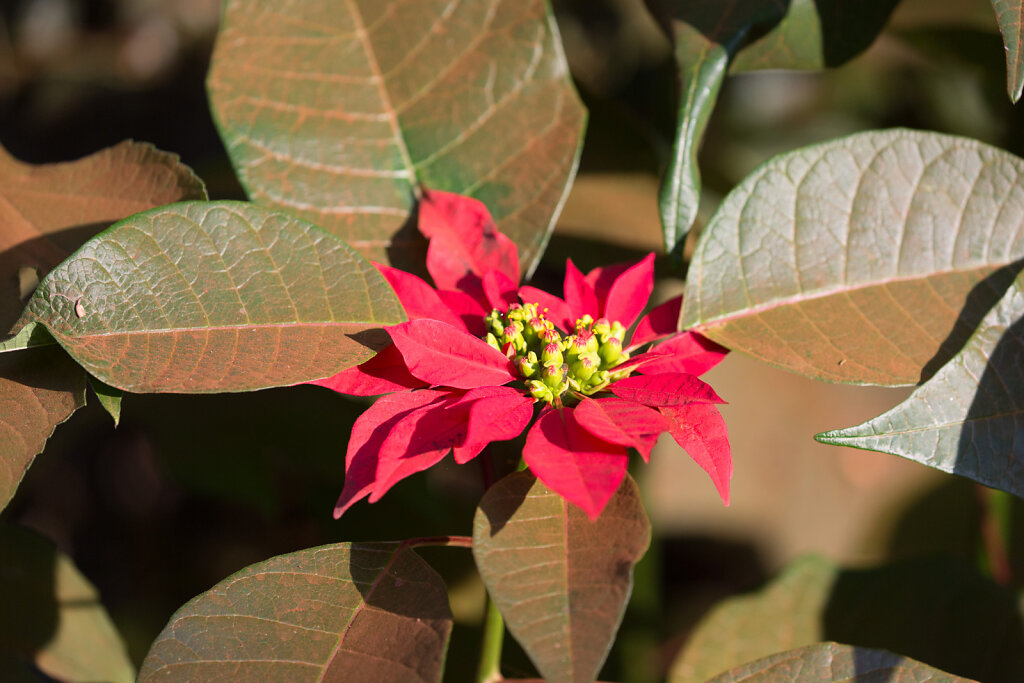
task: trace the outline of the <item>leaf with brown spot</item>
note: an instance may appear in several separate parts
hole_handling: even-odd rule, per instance
[[[138,681],[286,680],[291,681],[440,681],[452,623],[445,583],[414,551],[400,543],[342,543],[283,555],[251,566],[231,576],[177,610],[153,644],[142,665]]]
[[[57,341],[96,378],[123,391],[200,393],[251,390],[299,383],[330,376],[370,358],[387,341],[382,327],[404,321],[404,313],[391,287],[373,266],[337,238],[300,219],[243,202],[190,202],[166,206],[129,217],[93,239],[41,281],[21,320],[24,325],[44,325]],[[79,317],[79,304],[88,314]]]
[[[927,378],[961,348],[986,313],[1009,286],[1024,257],[1024,161],[1001,150],[964,138],[904,130],[862,133],[782,155],[762,166],[729,194],[701,236],[689,271],[682,323],[725,346],[810,377],[830,381],[890,385],[914,384]]]
[[[589,682],[595,679],[613,642],[632,589],[632,568],[645,552],[650,541],[650,527],[635,483],[628,475],[596,521],[591,522],[584,512],[547,488],[527,471],[508,476],[491,487],[482,499],[474,519],[473,552],[480,574],[512,633],[526,651],[541,674],[549,681]]]
[[[421,186],[470,196],[485,202],[503,232],[517,242],[522,267],[529,269],[542,252],[574,173],[586,114],[570,81],[557,30],[546,0],[309,0],[284,6],[271,0],[228,0],[207,83],[218,127],[241,181],[253,201],[283,209],[324,227],[374,260],[400,265],[423,258],[415,231],[403,231]]]

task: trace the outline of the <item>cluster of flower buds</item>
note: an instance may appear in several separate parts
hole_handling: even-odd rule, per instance
[[[495,308],[485,319],[487,343],[505,354],[514,365],[534,398],[552,404],[561,403],[561,398],[569,389],[585,395],[593,394],[605,387],[608,383],[628,374],[628,369],[617,373],[612,370],[630,357],[622,349],[625,330],[618,321],[610,322],[602,318],[596,321],[587,314],[576,322],[573,335],[564,336],[535,304],[528,303],[523,305],[513,304],[505,314]]]

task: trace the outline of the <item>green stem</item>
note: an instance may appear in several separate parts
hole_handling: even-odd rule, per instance
[[[494,683],[503,679],[500,669],[502,649],[504,634],[504,621],[497,607],[489,596],[485,619],[480,661],[477,676],[477,683]]]

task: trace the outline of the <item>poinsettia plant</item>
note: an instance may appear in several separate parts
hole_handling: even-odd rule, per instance
[[[1018,118],[991,104],[994,68],[975,68],[1005,54],[1007,93],[1015,104],[1024,90],[1023,1],[902,3],[895,0],[558,2],[566,42],[548,0],[377,0],[373,2],[226,0],[206,76],[210,111],[242,193],[227,200],[224,179],[211,171],[211,191],[176,155],[130,140],[73,162],[33,165],[0,153],[0,680],[463,680],[532,680],[729,681],[925,679],[1024,681],[1019,515],[1024,331],[1024,167]],[[915,387],[904,400],[866,423],[817,434],[818,441],[894,454],[971,482],[970,501],[946,516],[972,528],[969,535],[929,507],[921,516],[945,540],[969,537],[957,558],[902,559],[902,546],[876,567],[850,569],[820,557],[793,558],[763,590],[704,609],[725,592],[769,582],[750,550],[728,589],[716,563],[713,589],[683,605],[664,587],[658,570],[712,566],[706,555],[678,560],[646,516],[654,488],[682,498],[682,482],[649,471],[685,453],[708,477],[721,502],[730,505],[733,458],[718,380],[740,354],[817,381]],[[587,114],[576,85],[596,107],[587,149],[606,147],[614,170],[631,172],[636,147],[661,156],[661,186],[628,205],[599,178],[574,219],[595,243],[569,236],[572,260],[545,252],[579,167]],[[883,49],[830,73],[835,92],[902,91],[889,111],[821,121],[803,90],[740,71],[840,68],[875,42]],[[47,51],[36,3],[24,2],[0,98],[57,62],[60,83],[93,61]],[[93,398],[114,420],[133,447],[98,446],[96,477],[67,473],[66,440],[94,443],[101,428],[62,427],[44,466],[26,473],[57,427]],[[737,465],[737,483],[773,502],[797,479],[826,499],[836,490],[784,456],[753,475],[760,450]],[[140,45],[194,21],[180,12],[115,31],[117,63],[99,80],[157,63]],[[153,558],[171,574],[151,630],[129,609],[104,609],[111,588],[148,594],[149,583],[121,580]],[[746,382],[721,394],[747,409],[761,449],[772,447],[780,409]],[[98,524],[82,502],[83,481],[96,480],[102,503],[132,520],[110,524],[114,557],[89,551]],[[165,417],[158,394],[250,394],[187,404],[182,416]],[[35,120],[56,101],[47,83],[19,95]],[[870,129],[904,120],[913,97],[936,104],[908,119],[936,131]],[[210,498],[259,510],[220,528]],[[971,51],[976,62],[948,78],[922,68]],[[164,464],[198,492],[194,497],[155,483]],[[542,259],[564,281],[560,293],[531,278]],[[682,297],[656,295],[657,274],[685,279]],[[632,232],[639,222],[661,234],[660,258]],[[678,113],[667,140],[656,141],[662,110]],[[717,107],[726,109],[704,155],[698,153]],[[663,61],[647,75],[637,61],[656,51]],[[265,469],[276,450],[287,454],[287,470]],[[36,506],[41,490],[61,499],[51,510]],[[609,38],[606,17],[630,12]],[[436,557],[463,558],[464,577]],[[625,64],[637,66],[636,81],[623,88]],[[523,650],[506,647],[505,628]],[[259,535],[259,553],[242,542]]]

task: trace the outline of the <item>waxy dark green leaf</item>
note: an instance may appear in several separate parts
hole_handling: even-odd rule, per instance
[[[38,166],[17,161],[0,146],[0,339],[14,325],[37,281],[85,241],[110,224],[133,213],[183,199],[203,199],[206,195],[201,181],[172,154],[160,151],[148,144],[126,141],[79,160]],[[0,510],[9,502],[23,475],[56,426],[84,404],[85,373],[59,349],[0,356]],[[30,344],[54,344],[46,331],[29,327],[9,348],[22,348]]]
[[[125,391],[194,393],[250,390],[298,383],[330,375],[368,359],[387,339],[380,327],[401,322],[405,315],[391,288],[373,266],[337,238],[304,221],[242,202],[193,202],[167,206],[131,216],[90,241],[40,283],[21,322],[43,325],[82,366],[103,382]]]
[[[881,30],[897,0],[841,0],[837,2],[821,3],[810,0],[740,0],[734,3],[715,0],[647,0],[671,38],[680,76],[680,98],[676,136],[672,157],[661,188],[660,205],[666,249],[670,251],[679,247],[697,216],[701,187],[697,153],[721,86],[728,70],[777,69],[820,69],[844,63],[867,48]],[[760,30],[762,34],[749,41]]]
[[[797,680],[821,683],[874,683],[878,681],[889,683],[971,683],[969,679],[952,675],[903,656],[880,650],[861,648],[829,642],[817,644],[782,653],[778,653],[738,667],[706,683],[790,683]]]
[[[207,83],[220,131],[242,182],[253,201],[284,209],[319,224],[375,260],[423,259],[410,251],[418,238],[414,231],[402,231],[422,186],[469,195],[485,202],[501,229],[519,245],[521,265],[528,269],[541,254],[574,173],[585,115],[570,80],[556,27],[545,0],[313,0],[285,5],[269,0],[228,0]]]
[[[673,664],[669,678],[670,683],[701,683],[733,667],[780,652],[828,640],[897,652],[949,672],[984,681],[1024,681],[1024,625],[1015,597],[961,562],[940,558],[923,558],[870,569],[842,569],[819,557],[804,557],[792,563],[780,576],[759,592],[731,598],[718,604],[700,623]]]
[[[858,426],[823,433],[815,437],[821,442],[895,454],[946,472],[958,474],[1024,498],[1024,451],[1019,436],[1024,420],[1024,276],[1019,276],[1000,302],[988,313],[963,349],[906,400],[891,410]]]
[[[614,640],[632,588],[632,568],[648,548],[651,530],[634,481],[627,476],[598,519],[592,523],[580,509],[566,502],[526,471],[508,476],[490,488],[481,501],[474,519],[473,551],[478,569],[492,598],[503,615],[508,627],[547,681],[589,682],[595,679]]]
[[[95,681],[130,682],[135,680],[135,672],[121,639],[100,600],[97,591],[66,556],[58,551],[50,541],[24,528],[4,524],[0,529],[0,658],[4,680],[15,678],[18,671],[9,667],[24,667],[29,672],[33,666],[52,678],[64,681]],[[28,679],[37,680],[38,674]]]
[[[689,270],[682,322],[726,346],[809,377],[831,381],[891,385],[914,384],[930,376],[961,348],[973,330],[1010,284],[1024,254],[1024,160],[969,139],[903,130],[859,134],[776,157],[753,173],[729,195],[703,233]]]
[[[1006,53],[1007,81],[1007,91],[1012,102],[1018,102],[1024,90],[1024,53],[1022,53],[1024,32],[1024,0],[990,0],[994,10],[995,10]]]
[[[252,680],[295,681],[390,681],[431,682],[440,680],[452,624],[445,583],[413,550],[399,543],[345,543],[300,551],[255,564],[233,575],[177,610],[152,646],[139,673],[139,681],[233,681]]]

